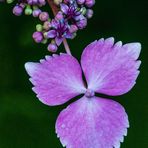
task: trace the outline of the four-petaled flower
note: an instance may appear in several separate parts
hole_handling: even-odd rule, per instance
[[[71,19],[76,17],[80,15],[81,13],[78,9],[76,5],[72,4],[69,6],[63,3],[61,5],[60,3],[61,11],[66,15],[67,19]]]
[[[85,28],[87,24],[87,20],[86,17],[83,16],[82,12],[78,9],[77,5],[73,4],[75,3],[71,4],[70,5],[70,6],[67,5],[63,3],[59,6],[61,6],[61,10],[66,16],[66,20],[71,22],[71,24],[73,24],[77,25],[78,28],[81,29]]]
[[[74,97],[81,94],[85,94],[82,98],[71,104],[59,114],[56,124],[56,132],[62,144],[68,148],[120,148],[120,142],[123,142],[123,138],[127,133],[127,129],[129,126],[128,117],[123,107],[118,103],[112,100],[98,97],[95,96],[95,93],[99,93],[114,96],[121,95],[128,92],[134,85],[139,73],[138,69],[141,63],[138,59],[140,53],[141,47],[140,43],[131,43],[123,45],[121,41],[114,44],[114,38],[109,38],[105,40],[103,39],[95,41],[86,47],[81,58],[81,66],[73,56],[66,54],[47,56],[45,60],[41,60],[40,63],[26,63],[25,67],[28,73],[31,77],[31,81],[34,86],[33,89],[40,101],[50,106],[60,105],[68,101]],[[82,69],[86,80],[87,84],[84,84],[82,77]]]
[[[48,37],[46,38],[55,38],[55,41],[58,46],[61,44],[64,38],[69,38],[71,39],[75,36],[71,33],[70,32],[67,24],[63,19],[61,20],[52,20],[51,24],[54,29],[49,31],[48,31],[46,36]]]

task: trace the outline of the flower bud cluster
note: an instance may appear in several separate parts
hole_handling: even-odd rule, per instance
[[[45,43],[50,42],[47,40],[50,40],[51,41],[48,46],[48,50],[52,52],[56,52],[58,48],[64,39],[73,39],[76,35],[76,34],[79,29],[83,29],[86,27],[87,23],[87,19],[91,18],[93,14],[93,10],[91,8],[95,3],[95,1],[93,0],[62,0],[64,1],[58,0],[54,0],[55,4],[59,7],[59,10],[54,19],[49,19],[45,21],[44,21],[43,25],[39,24],[38,24],[36,28],[36,32],[33,35],[34,40],[38,43],[43,42],[41,43]]]
[[[40,8],[41,7],[45,5],[46,4],[46,0],[18,0],[18,3],[14,6],[13,10],[13,14],[17,16],[19,16],[23,14],[24,11],[25,15],[34,15],[32,16],[37,17],[41,11]],[[6,2],[10,4],[11,3],[15,1],[13,0],[6,0]]]
[[[56,52],[58,48],[64,39],[73,39],[76,35],[77,31],[83,29],[87,26],[87,22],[93,15],[93,10],[90,8],[95,4],[95,0],[51,0],[57,8],[58,12],[56,12],[55,18],[51,19],[49,16],[48,12],[41,11],[40,7],[45,5],[47,1],[43,0],[19,0],[19,2],[13,9],[13,13],[18,16],[20,16],[23,12],[24,10],[26,15],[33,15],[33,17],[38,17],[42,23],[37,25],[36,26],[36,30],[33,34],[33,38],[36,43],[44,43],[44,44],[48,43],[48,45],[47,49],[52,52]],[[7,0],[10,1],[14,1],[12,0]]]

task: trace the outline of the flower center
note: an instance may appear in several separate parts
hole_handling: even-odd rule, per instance
[[[85,93],[85,95],[87,98],[91,98],[92,97],[96,94],[95,93],[93,90],[87,89]]]
[[[67,29],[66,26],[67,25],[61,22],[60,23],[57,28],[56,30],[57,32],[59,37],[62,37],[65,32],[66,34]]]

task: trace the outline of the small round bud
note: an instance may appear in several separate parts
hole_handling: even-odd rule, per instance
[[[7,3],[10,4],[14,2],[14,0],[6,0]],[[0,1],[1,2],[3,0]]]
[[[45,21],[47,22],[44,22],[43,27],[43,29],[47,30],[46,31],[50,29],[51,27],[51,23],[49,21]]]
[[[34,17],[38,17],[40,15],[41,11],[40,9],[33,10],[33,13],[32,13]]]
[[[43,35],[45,39],[48,39],[48,32],[44,32]]]
[[[20,3],[19,6],[20,6],[24,9],[25,8],[25,4],[24,3]]]
[[[38,0],[32,0],[33,5],[34,5],[38,4]]]
[[[38,0],[38,1],[40,4],[42,6],[46,4],[46,1],[44,0]]]
[[[25,14],[27,15],[31,15],[32,14],[32,10],[30,6],[28,5],[25,10]]]
[[[13,9],[13,14],[17,15],[15,16],[20,16],[22,14],[23,10],[23,9],[20,5],[16,5]]]
[[[43,30],[43,26],[41,24],[37,24],[36,26],[36,30],[40,32]]]
[[[83,19],[77,22],[77,25],[79,29],[84,29],[87,25],[87,19],[84,17]]]
[[[47,44],[48,40],[47,39],[43,39],[42,44]]]
[[[80,11],[81,11],[83,15],[85,15],[87,10],[85,7],[82,7]]]
[[[42,21],[47,21],[49,18],[49,14],[46,12],[41,12],[39,16],[39,19]]]
[[[42,32],[34,32],[32,38],[33,36],[34,41],[37,43],[39,43],[43,41],[43,37]]]
[[[77,35],[76,31],[74,34],[73,32],[73,40]]]
[[[86,17],[89,19],[92,18],[93,14],[93,10],[89,9],[88,9],[86,13]]]
[[[48,51],[52,52],[56,52],[58,48],[56,44],[52,43],[51,42],[48,46]]]
[[[29,5],[33,5],[33,0],[27,0],[27,2]]]
[[[74,33],[75,32],[79,29],[78,28],[76,25],[71,25],[69,29],[70,33]]]
[[[59,11],[56,16],[56,19],[59,20],[63,19],[63,15],[61,11]]]
[[[85,0],[85,5],[90,8],[91,7],[95,4],[95,0]]]
[[[84,4],[85,0],[77,0],[77,3],[80,5]]]

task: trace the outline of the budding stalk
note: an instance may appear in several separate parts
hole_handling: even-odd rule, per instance
[[[23,14],[27,15],[31,15],[36,18],[38,18],[41,22],[42,23],[36,25],[36,30],[33,34],[33,38],[35,42],[44,44],[48,43],[48,45],[47,50],[55,52],[61,44],[63,42],[67,53],[71,54],[70,51],[68,44],[66,40],[69,39],[73,39],[77,36],[77,31],[80,30],[84,29],[87,25],[87,21],[93,16],[93,10],[90,8],[95,4],[95,0],[47,0],[52,10],[54,15],[54,19],[51,19],[48,12],[44,11],[43,12],[40,8],[46,4],[46,0],[18,0],[18,2],[15,7],[14,5],[13,12],[16,16],[19,16]],[[7,3],[11,3],[15,0],[7,0]]]

